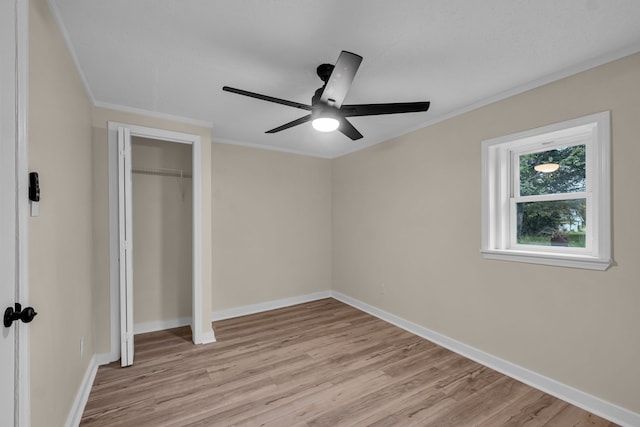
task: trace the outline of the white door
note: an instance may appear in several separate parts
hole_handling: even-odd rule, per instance
[[[18,184],[16,176],[17,163],[16,156],[16,144],[18,133],[16,118],[17,87],[18,79],[16,72],[16,19],[18,8],[16,1],[0,1],[0,79],[0,314],[4,317],[6,307],[13,307],[17,299],[18,270],[17,265],[18,242],[17,237],[17,190]],[[19,394],[18,387],[19,383],[15,381],[18,365],[17,352],[19,335],[16,323],[9,327],[0,324],[0,426],[18,426],[16,406]]]
[[[118,127],[118,151],[119,219],[118,223],[119,233],[119,247],[120,303],[121,362],[121,366],[128,366],[133,364],[134,349],[133,318],[133,289],[132,228],[132,190],[131,167],[131,137],[129,128]]]
[[[7,307],[13,307],[17,299],[16,285],[17,281],[16,256],[17,252],[16,229],[16,192],[17,186],[15,172],[16,168],[15,155],[15,136],[11,135],[12,124],[5,121],[6,115],[4,110],[5,102],[3,98],[2,103],[3,110],[0,121],[0,201],[0,264],[0,308],[3,315]],[[17,324],[7,327],[1,325],[2,331],[0,338],[0,399],[0,426],[13,426],[15,402],[17,396],[14,376],[16,365],[16,356]],[[1,14],[4,15],[4,1]]]

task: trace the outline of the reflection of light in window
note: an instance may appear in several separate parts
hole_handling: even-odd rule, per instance
[[[544,173],[549,173],[554,172],[559,169],[559,164],[555,163],[545,163],[543,164],[539,164],[534,166],[534,169],[539,172]]]

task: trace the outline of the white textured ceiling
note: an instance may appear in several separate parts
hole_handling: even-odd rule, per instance
[[[227,0],[49,0],[95,105],[183,118],[211,126],[213,140],[259,146],[332,158],[392,138],[502,97],[640,50],[640,0]],[[225,85],[308,104],[314,91],[322,85],[315,68],[322,63],[334,63],[342,49],[356,53],[364,57],[345,104],[423,101],[432,101],[429,112],[350,118],[365,138],[354,142],[339,133],[324,134],[314,131],[308,123],[272,135],[263,132],[304,115],[305,111],[221,91]]]

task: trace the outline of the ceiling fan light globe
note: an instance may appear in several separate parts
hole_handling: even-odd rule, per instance
[[[337,119],[330,117],[321,117],[313,120],[312,125],[315,130],[322,132],[331,132],[337,130],[339,126],[339,122]]]

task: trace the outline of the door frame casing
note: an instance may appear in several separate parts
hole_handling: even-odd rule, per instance
[[[8,14],[3,13],[3,29],[13,36],[0,38],[3,52],[13,51],[14,55],[5,56],[0,63],[0,71],[2,90],[5,94],[3,98],[11,103],[1,105],[2,123],[8,124],[7,138],[14,141],[13,149],[8,153],[13,155],[15,170],[15,191],[10,194],[16,205],[8,208],[14,211],[16,240],[14,249],[15,259],[15,284],[0,284],[0,286],[15,286],[15,302],[20,302],[25,306],[29,304],[28,272],[28,214],[29,210],[28,191],[28,96],[29,14],[29,0],[12,0],[3,4],[3,12],[8,10]],[[14,422],[16,426],[29,426],[31,422],[30,387],[30,341],[29,326],[17,322],[13,325],[16,341],[14,371]]]
[[[16,167],[17,165],[18,203],[17,209],[18,221],[18,297],[25,307],[29,305],[29,287],[28,275],[29,267],[28,258],[29,254],[28,245],[29,238],[28,229],[29,210],[28,189],[29,160],[28,153],[28,140],[29,58],[29,0],[17,0],[17,79],[17,123],[18,141]],[[17,375],[19,388],[18,407],[18,425],[23,426],[31,426],[30,373],[30,327],[20,328],[20,339],[18,351],[18,368]]]
[[[129,128],[131,137],[139,137],[186,144],[190,144],[192,148],[192,189],[193,193],[192,228],[192,321],[191,325],[193,344],[202,344],[216,341],[213,330],[203,330],[204,314],[202,308],[202,204],[201,137],[197,135],[110,121],[108,121],[109,184],[110,284],[110,361],[117,361],[120,357],[120,305],[119,260],[118,205],[119,196],[118,179],[118,127]]]

